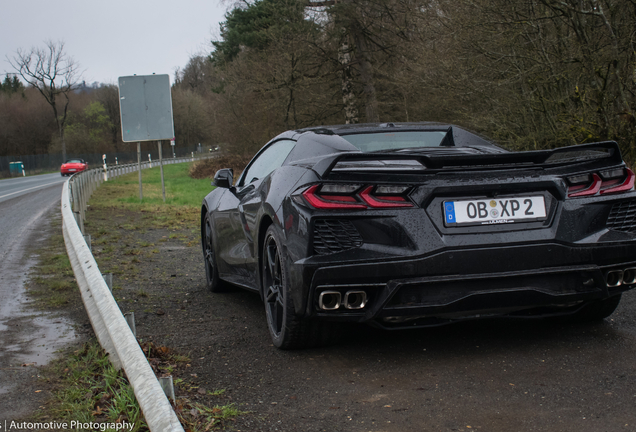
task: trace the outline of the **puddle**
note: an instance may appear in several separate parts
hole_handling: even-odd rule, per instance
[[[35,265],[35,261],[31,258],[23,260],[7,257],[0,266],[0,367],[19,366],[23,364],[32,364],[36,366],[47,364],[59,349],[74,341],[77,337],[71,322],[52,313],[30,310],[28,297],[25,284],[29,270]],[[0,393],[7,392],[7,388],[0,388]]]
[[[14,316],[7,321],[7,330],[0,332],[0,344],[3,348],[3,352],[0,356],[0,363],[4,366],[12,366],[29,365],[38,366],[46,364],[51,360],[57,351],[75,340],[77,335],[69,321],[50,314],[40,314],[36,316],[25,314],[21,316]]]

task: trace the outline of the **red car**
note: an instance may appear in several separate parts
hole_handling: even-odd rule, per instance
[[[77,172],[85,171],[88,167],[88,164],[82,159],[77,158],[75,159],[70,159],[61,165],[61,175],[64,176],[71,175]]]

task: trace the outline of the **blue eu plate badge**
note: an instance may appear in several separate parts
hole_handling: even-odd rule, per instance
[[[445,216],[445,220],[447,224],[454,223],[456,223],[455,210],[454,206],[454,202],[445,202],[444,205]]]

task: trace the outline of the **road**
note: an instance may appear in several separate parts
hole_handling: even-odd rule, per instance
[[[65,180],[58,173],[22,178],[0,180],[0,419],[13,419],[30,412],[41,403],[36,396],[24,398],[24,389],[38,385],[33,367],[22,367],[23,364],[38,365],[45,364],[57,349],[75,337],[69,323],[58,317],[31,310],[24,285],[34,261],[33,255],[37,253],[38,245],[50,235],[50,219],[58,217],[62,185]]]
[[[0,180],[0,202],[2,202],[16,198],[55,185],[61,184],[67,179],[57,174],[45,174],[42,175],[26,177],[22,177]]]

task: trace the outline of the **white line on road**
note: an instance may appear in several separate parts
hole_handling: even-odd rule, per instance
[[[15,192],[0,196],[0,199],[5,197],[24,192],[34,189],[41,188],[52,185],[63,183],[59,181],[56,182],[53,182],[42,185],[37,186],[26,189],[23,189]]]

